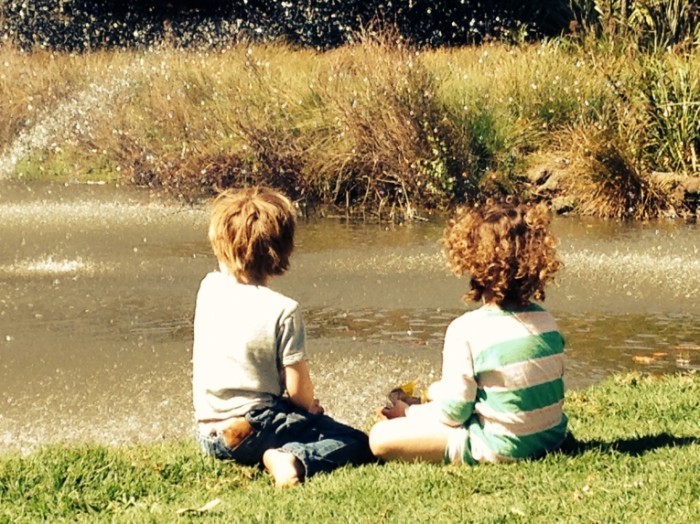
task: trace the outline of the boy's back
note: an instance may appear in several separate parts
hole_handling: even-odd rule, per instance
[[[194,325],[193,372],[193,400],[197,425],[197,439],[204,453],[223,460],[233,460],[246,465],[261,464],[272,474],[278,487],[294,485],[319,472],[326,472],[347,464],[361,464],[373,460],[365,433],[336,421],[325,415],[323,407],[315,396],[305,352],[305,330],[297,302],[267,288],[269,278],[286,272],[294,245],[295,211],[290,199],[269,188],[253,187],[222,192],[213,202],[208,236],[220,270],[209,274],[202,280],[197,298]]]
[[[198,422],[221,420],[243,415],[250,409],[272,405],[283,393],[283,385],[280,380],[280,371],[283,367],[298,362],[304,358],[305,333],[297,302],[264,286],[242,284],[229,274],[221,272],[211,272],[203,279],[198,293],[194,326],[195,333],[193,355],[194,372],[193,389],[195,416]]]

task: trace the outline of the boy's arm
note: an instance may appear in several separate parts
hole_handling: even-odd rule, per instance
[[[452,426],[459,426],[468,420],[473,412],[476,398],[477,386],[469,343],[454,322],[448,327],[445,337],[443,355],[442,377],[438,382],[431,384],[428,393],[428,397],[431,401],[427,403],[407,406],[403,409],[405,415],[410,417],[419,416],[437,418],[444,424]]]
[[[323,413],[323,409],[314,395],[314,387],[310,377],[308,363],[305,359],[298,362],[284,367],[285,386],[291,402],[300,407],[314,413]]]

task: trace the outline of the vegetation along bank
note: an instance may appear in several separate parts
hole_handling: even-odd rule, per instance
[[[107,3],[45,1],[23,10],[20,1],[6,2],[0,14],[5,38],[1,48],[0,178],[11,177],[125,181],[165,189],[189,201],[210,195],[218,187],[256,183],[271,184],[289,193],[302,207],[329,206],[366,217],[400,220],[495,196],[510,195],[551,202],[556,211],[615,218],[696,217],[700,185],[700,14],[694,2],[629,1],[607,6],[588,0],[579,0],[527,19],[504,1],[499,12],[480,13],[479,21],[454,7],[450,34],[444,20],[421,2],[411,2],[401,14],[356,13],[352,23],[339,23],[337,2],[310,2],[323,12],[227,11],[205,2],[200,8],[170,5],[165,14],[142,6],[128,16]],[[271,30],[265,35],[253,14],[265,13]],[[108,32],[104,20],[131,31]],[[83,30],[75,33],[76,16],[83,15]],[[421,24],[398,23],[421,19]]]

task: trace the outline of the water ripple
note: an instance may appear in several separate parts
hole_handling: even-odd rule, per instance
[[[371,272],[375,274],[388,275],[404,274],[416,272],[432,272],[441,271],[446,272],[444,257],[439,251],[405,255],[401,255],[401,250],[397,249],[392,253],[360,257],[354,256],[329,259],[321,262],[321,266],[334,271],[356,273]]]
[[[21,261],[13,264],[0,266],[0,275],[5,277],[10,276],[20,277],[43,276],[73,275],[78,273],[83,274],[93,274],[103,269],[100,265],[90,260],[79,257],[71,259],[63,259],[55,258],[51,255],[38,258]]]
[[[129,203],[111,202],[78,201],[72,202],[52,202],[44,200],[26,203],[0,203],[0,219],[5,226],[14,225],[21,225],[26,228],[28,224],[46,224],[54,226],[59,225],[64,228],[73,224],[110,226],[123,225],[145,225],[158,218],[171,218],[175,215],[192,214],[195,218],[204,212],[193,209],[181,208],[175,208],[171,205],[152,202],[143,203],[133,202]]]
[[[700,296],[700,260],[696,254],[671,254],[628,252],[599,253],[584,249],[576,252],[566,253],[562,257],[565,263],[567,274],[585,281],[606,279],[612,285],[618,284],[625,289],[629,289],[629,293],[650,286],[654,287],[663,286],[666,293],[689,298]]]

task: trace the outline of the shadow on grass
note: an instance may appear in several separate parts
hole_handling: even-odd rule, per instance
[[[700,446],[700,438],[694,437],[679,437],[666,433],[662,433],[655,435],[647,435],[625,439],[617,439],[609,441],[592,440],[588,441],[579,441],[570,433],[558,452],[568,455],[575,456],[591,451],[624,453],[633,456],[641,456],[648,452],[661,448],[686,446],[695,444]]]

